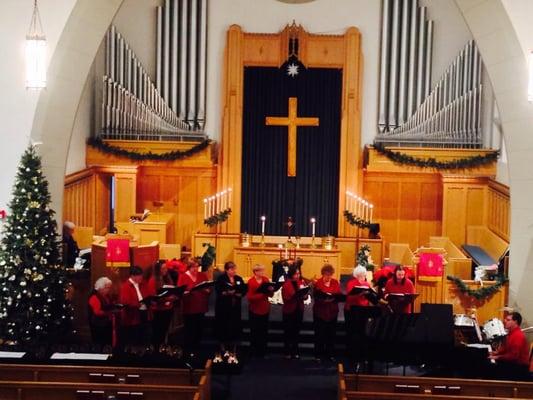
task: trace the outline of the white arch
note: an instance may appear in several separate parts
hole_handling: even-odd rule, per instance
[[[51,60],[47,76],[47,89],[41,92],[35,112],[31,135],[33,142],[43,142],[39,147],[39,152],[42,157],[43,171],[47,178],[52,198],[52,208],[57,212],[56,217],[59,222],[62,218],[62,208],[64,185],[64,179],[71,136],[84,85],[86,81],[97,51],[113,18],[124,0],[77,0],[72,12],[69,17],[61,35]]]

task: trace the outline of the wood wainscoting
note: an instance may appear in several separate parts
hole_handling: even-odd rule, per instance
[[[380,223],[381,236],[386,239],[385,248],[385,254],[388,254],[388,243],[400,242],[409,244],[410,248],[414,249],[428,243],[431,236],[439,236],[441,232],[442,206],[442,184],[439,174],[418,173],[377,172],[366,171],[364,175],[364,197],[374,205],[374,221]]]
[[[507,242],[510,242],[510,192],[509,187],[499,183],[493,180],[489,180],[488,187],[488,198],[487,221],[487,227],[493,232],[499,236]]]

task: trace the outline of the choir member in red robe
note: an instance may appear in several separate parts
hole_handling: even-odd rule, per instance
[[[415,293],[414,284],[406,276],[406,272],[403,266],[399,265],[395,268],[394,275],[387,282],[384,289],[385,295],[385,299],[388,299],[390,306],[394,313],[409,313],[411,310],[411,301],[407,299],[397,299],[393,302],[389,297],[390,294],[411,294]]]
[[[321,277],[315,282],[314,289],[315,298],[313,308],[313,312],[315,335],[315,359],[333,359],[333,354],[334,342],[336,331],[336,326],[339,309],[338,304],[334,297],[325,297],[324,294],[340,294],[341,292],[339,281],[333,278],[334,268],[329,264],[325,264],[321,270]]]
[[[152,342],[156,347],[165,342],[169,326],[173,315],[175,298],[170,296],[164,298],[156,303],[152,304],[153,317],[152,324]],[[164,285],[173,286],[174,282],[171,277],[164,261],[158,261],[154,266],[153,274],[148,281],[148,295],[153,296],[158,294]]]
[[[180,274],[178,281],[178,287],[186,285],[186,287],[183,298],[184,338],[184,347],[190,357],[194,357],[195,353],[198,351],[203,331],[204,320],[205,314],[208,310],[208,300],[211,290],[207,289],[191,290],[200,283],[208,280],[207,274],[199,271],[199,262],[194,259],[189,261],[187,266],[187,270],[184,274]]]
[[[143,270],[137,266],[133,266],[130,270],[130,278],[121,284],[120,297],[119,302],[124,305],[121,318],[121,342],[124,344],[144,344],[148,342],[149,338],[149,320],[151,320],[151,314],[146,304],[141,301],[148,296],[148,289],[143,277]]]
[[[489,358],[496,362],[494,376],[500,379],[527,380],[528,376],[530,354],[527,340],[523,332],[520,327],[522,320],[521,314],[517,312],[512,312],[505,317],[504,322],[504,326],[508,333],[500,347],[489,355]]]
[[[258,292],[259,286],[270,281],[265,275],[265,266],[258,264],[253,267],[253,276],[249,279],[247,297],[249,305],[249,318],[251,334],[251,345],[252,351],[257,357],[261,358],[265,356],[267,340],[268,321],[270,309],[270,304],[269,299],[274,293],[273,288],[267,292]]]
[[[110,310],[113,304],[111,296],[112,282],[108,277],[101,277],[95,282],[94,289],[91,293],[88,300],[88,306],[89,324],[91,332],[92,342],[101,345],[110,345],[112,344],[114,316]]]
[[[346,292],[347,296],[344,308],[346,335],[351,356],[358,359],[363,350],[359,344],[364,340],[364,331],[368,317],[366,313],[362,313],[359,307],[369,307],[369,301],[366,294],[363,292],[356,294],[349,294],[354,287],[363,288],[372,288],[366,277],[367,271],[364,266],[358,265],[353,271],[353,278],[348,281],[346,287]]]
[[[287,275],[288,279],[283,283],[282,290],[283,305],[282,310],[285,335],[285,350],[286,358],[299,359],[298,338],[303,319],[304,305],[304,300],[306,296],[302,296],[298,295],[298,290],[304,287],[305,283],[301,277],[299,269],[295,266],[290,266]]]

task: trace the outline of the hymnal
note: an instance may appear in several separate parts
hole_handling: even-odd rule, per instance
[[[164,285],[158,290],[158,294],[160,294],[166,292],[168,296],[172,295],[177,296],[181,296],[185,291],[187,286],[186,285],[178,286],[168,285]]]
[[[315,290],[314,294],[314,298],[324,300],[331,299],[337,302],[345,302],[346,300],[346,295],[342,293],[338,292],[339,293],[329,293],[319,290]]]
[[[386,298],[390,303],[390,301],[405,302],[410,302],[415,300],[419,295],[418,293],[389,293]]]
[[[267,294],[277,291],[283,284],[285,282],[276,282],[278,283],[272,282],[264,282],[258,287],[257,292]]]
[[[301,288],[300,288],[295,292],[295,296],[300,297],[302,298],[307,296],[309,293],[311,288],[309,287],[311,286],[305,286]]]
[[[211,288],[214,284],[214,281],[212,280],[207,280],[209,281],[204,281],[199,283],[193,287],[190,291],[194,291],[198,290]]]

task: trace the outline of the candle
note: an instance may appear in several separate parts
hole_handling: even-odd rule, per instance
[[[356,216],[359,217],[361,216],[362,203],[362,199],[361,198],[357,196],[356,199],[357,203],[356,204]]]
[[[232,209],[232,189],[230,188],[228,188],[228,208]]]
[[[264,216],[264,215],[260,217],[261,223],[261,233],[264,237],[265,232],[265,228],[266,216]]]
[[[207,198],[205,198],[203,199],[204,207],[204,219],[207,219],[208,212],[207,207],[208,207],[207,203]]]
[[[289,248],[285,247],[285,259],[288,259],[288,249]]]
[[[363,206],[363,210],[362,217],[363,220],[367,220],[367,216],[368,204],[365,199],[362,202]]]
[[[373,207],[374,207],[371,203],[370,205],[370,215],[369,222],[372,222],[373,216]]]
[[[316,220],[313,216],[310,220],[310,221],[312,225],[312,236],[315,236],[315,228]]]
[[[223,190],[221,194],[221,204],[222,210],[226,210],[227,208],[227,191],[225,190]]]
[[[346,204],[345,208],[346,210],[350,211],[350,203],[351,193],[350,191],[346,191],[346,196],[345,200]]]
[[[221,206],[220,193],[216,193],[215,198],[215,205],[216,211],[218,214],[221,210]]]
[[[282,250],[283,246],[282,244],[278,244],[279,254],[280,261],[282,258]]]
[[[210,198],[210,215],[214,215],[215,213],[215,198],[216,197],[212,196]]]

